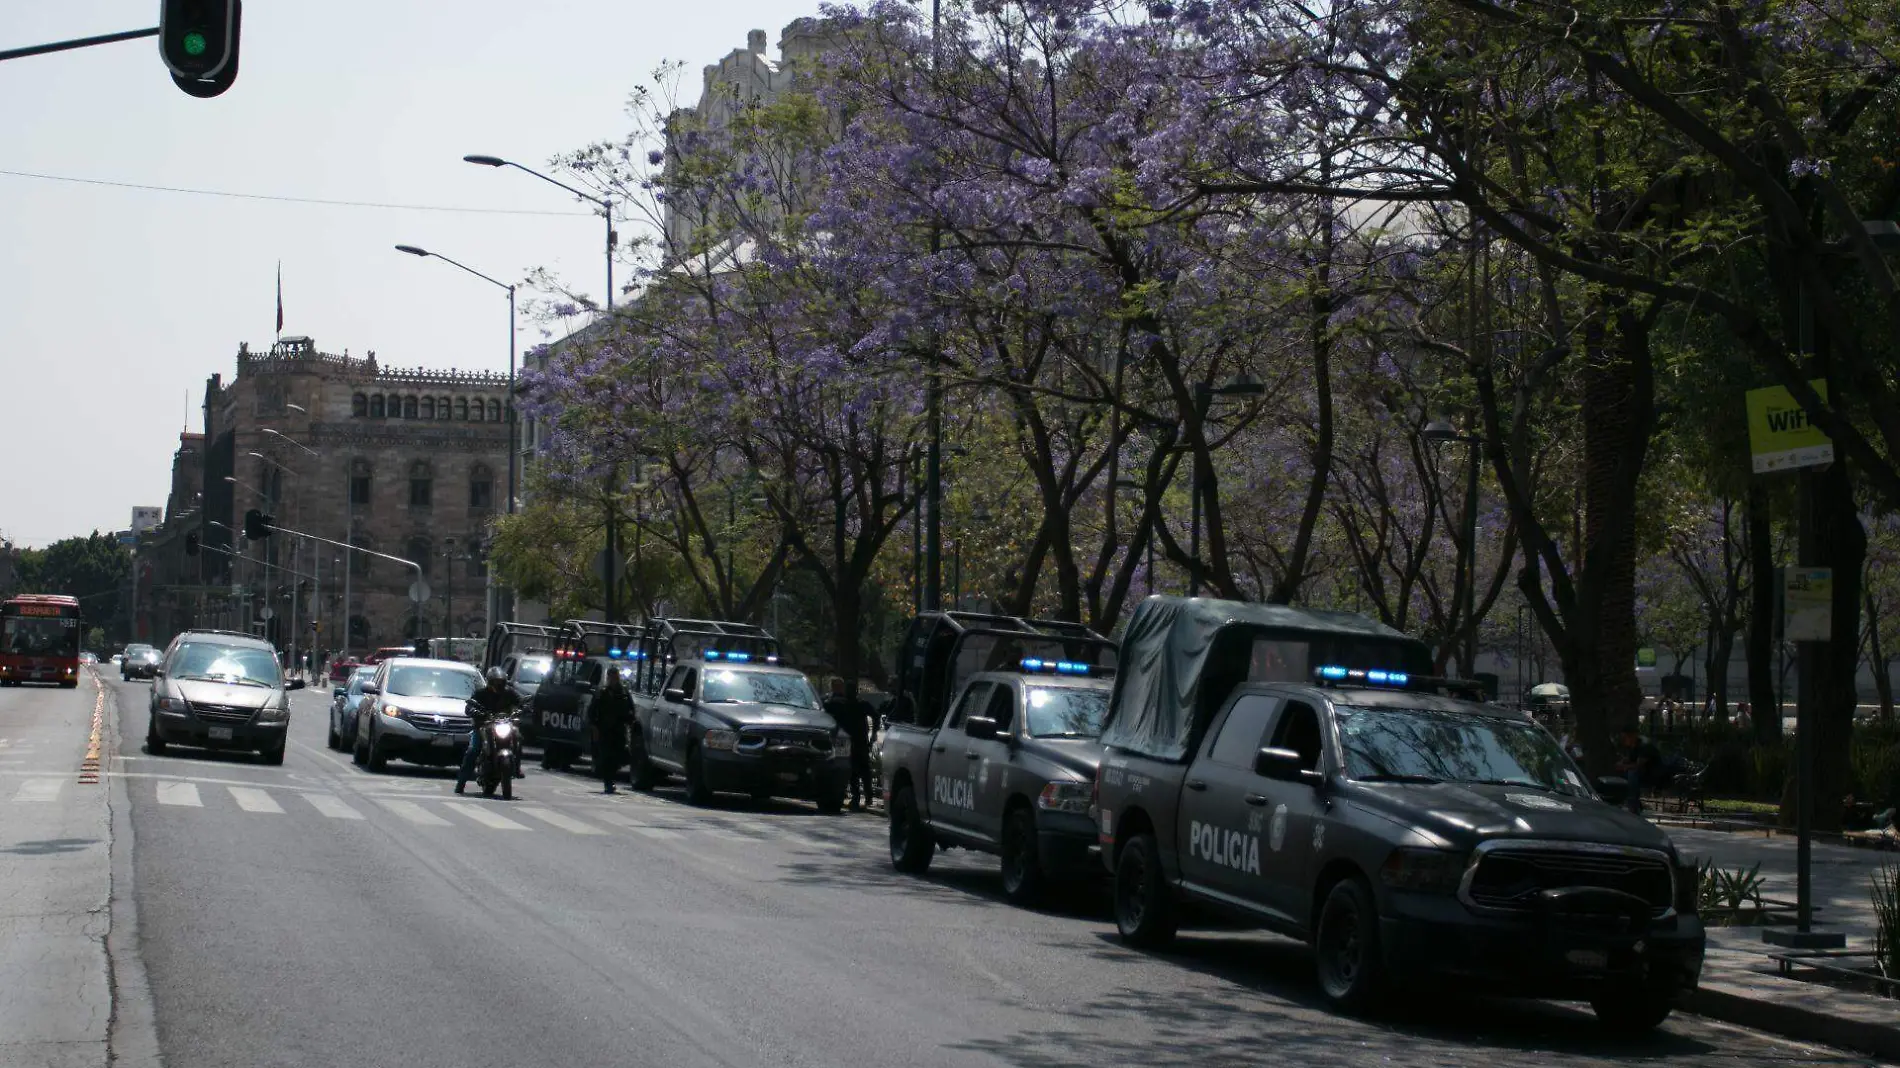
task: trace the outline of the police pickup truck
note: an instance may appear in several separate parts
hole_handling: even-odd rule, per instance
[[[549,770],[569,770],[577,760],[592,757],[593,734],[589,712],[593,699],[606,684],[608,673],[617,671],[630,681],[633,671],[633,652],[643,632],[638,627],[571,619],[559,629],[550,652],[551,667],[526,702],[527,737],[542,749],[542,766]]]
[[[1514,713],[1460,698],[1473,684],[1420,678],[1430,661],[1422,644],[1359,616],[1214,601],[1153,598],[1136,609],[1125,638],[1122,670],[1103,734],[1095,814],[1121,936],[1134,945],[1157,946],[1171,939],[1184,905],[1299,937],[1314,948],[1320,990],[1339,1009],[1362,1011],[1399,983],[1431,982],[1495,994],[1589,1000],[1607,1028],[1628,1032],[1652,1029],[1699,979],[1705,936],[1695,912],[1695,876],[1656,827],[1602,800],[1548,733]]]
[[[745,624],[683,619],[649,619],[633,656],[635,721],[629,754],[634,788],[648,791],[670,774],[682,775],[689,804],[708,805],[716,792],[745,793],[758,802],[775,796],[813,800],[821,812],[832,815],[843,809],[849,770],[849,741],[823,709],[804,674],[781,663],[777,641],[760,628]]]
[[[898,700],[880,746],[880,784],[888,804],[891,862],[900,872],[925,872],[937,848],[954,846],[998,854],[1004,891],[1011,900],[1027,904],[1040,898],[1053,881],[1098,872],[1093,827],[1087,814],[1100,747],[1096,738],[1109,702],[1115,644],[1077,625],[961,612],[919,615],[898,657]]]

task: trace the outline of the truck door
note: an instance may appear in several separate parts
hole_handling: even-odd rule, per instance
[[[965,763],[972,765],[974,788],[974,810],[968,813],[970,833],[988,842],[1000,843],[1002,818],[1009,791],[1007,785],[1016,750],[1010,741],[1017,726],[1019,702],[1019,691],[1007,682],[998,682],[993,686],[981,714],[998,724],[998,738],[981,739],[964,735]]]
[[[964,723],[986,710],[996,685],[989,681],[977,681],[966,687],[961,697],[932,740],[927,759],[929,794],[925,812],[932,823],[974,835],[976,770],[980,757],[970,751]]]
[[[536,735],[544,748],[551,741],[556,741],[564,736],[559,729],[562,714],[571,707],[575,679],[576,661],[561,657],[556,662],[543,686],[536,691],[532,703]]]
[[[1324,847],[1326,804],[1323,793],[1304,783],[1277,781],[1250,774],[1252,795],[1266,797],[1268,832],[1263,849],[1263,870],[1275,908],[1305,928],[1312,914],[1312,885],[1317,872],[1317,859]],[[1299,752],[1303,768],[1320,771],[1324,765],[1323,733],[1319,716],[1312,706],[1300,700],[1285,701],[1264,745]]]
[[[1270,851],[1270,811],[1253,766],[1255,755],[1262,746],[1281,699],[1257,693],[1244,693],[1234,698],[1203,747],[1203,755],[1190,768],[1182,790],[1177,838],[1184,885],[1226,903],[1250,909],[1279,912],[1262,876],[1274,859]]]
[[[676,766],[684,767],[685,750],[690,734],[687,728],[690,721],[692,697],[696,696],[697,672],[695,668],[683,665],[675,667],[662,688],[683,690],[688,698],[683,702],[675,702],[662,697],[655,706],[653,733],[649,740],[652,747],[650,751]]]

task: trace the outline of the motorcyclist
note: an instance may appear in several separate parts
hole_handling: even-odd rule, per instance
[[[482,728],[489,720],[511,714],[519,707],[521,700],[519,693],[509,684],[505,673],[498,667],[492,667],[487,670],[485,684],[469,698],[467,709],[471,718],[471,730],[455,788],[457,794],[464,793],[466,784],[473,776],[482,745]]]

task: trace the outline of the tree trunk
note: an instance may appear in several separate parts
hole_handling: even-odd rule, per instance
[[[1751,482],[1746,499],[1745,526],[1751,575],[1749,616],[1745,644],[1751,722],[1756,744],[1779,745],[1783,742],[1778,693],[1774,678],[1777,579],[1773,554],[1771,509],[1766,488],[1758,482]]]
[[[1708,682],[1708,692],[1713,701],[1715,714],[1718,722],[1725,724],[1729,723],[1728,692],[1728,667],[1732,654],[1734,639],[1733,631],[1719,631],[1711,644],[1705,664]]]
[[[1894,716],[1894,692],[1892,679],[1889,673],[1889,657],[1885,649],[1879,623],[1879,608],[1872,595],[1863,589],[1863,598],[1867,625],[1866,636],[1867,660],[1873,680],[1880,707],[1881,724],[1891,726]]]
[[[1627,307],[1616,317],[1620,338],[1593,337],[1586,350],[1583,397],[1585,506],[1584,579],[1594,595],[1584,611],[1589,624],[1572,630],[1587,639],[1581,651],[1591,661],[1607,726],[1613,731],[1637,720],[1643,696],[1635,669],[1638,645],[1635,586],[1636,524],[1628,506],[1643,466],[1653,414],[1653,385],[1649,379],[1647,336]]]

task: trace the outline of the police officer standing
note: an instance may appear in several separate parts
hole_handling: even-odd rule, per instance
[[[455,788],[456,793],[463,794],[467,781],[473,776],[482,743],[481,734],[482,726],[491,719],[512,713],[520,705],[520,695],[509,683],[504,672],[498,667],[490,667],[486,674],[486,684],[469,698],[468,707],[471,717],[471,731]]]
[[[824,709],[850,739],[850,806],[853,811],[860,809],[875,796],[871,780],[869,755],[873,713],[868,703],[858,698],[842,677],[833,677],[831,697],[824,703]]]
[[[620,767],[625,763],[628,732],[633,718],[631,697],[618,667],[608,667],[603,687],[588,706],[589,727],[592,733],[592,757],[594,765],[603,782],[605,794],[616,794],[616,780]]]

